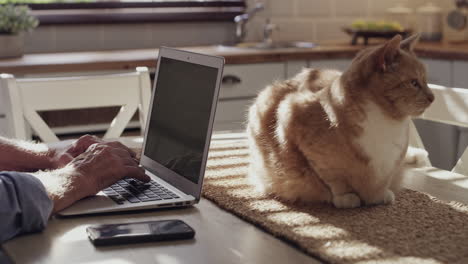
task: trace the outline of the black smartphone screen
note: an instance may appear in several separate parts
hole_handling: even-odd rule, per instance
[[[115,224],[107,224],[92,226],[88,227],[86,230],[91,241],[96,245],[110,245],[141,242],[162,241],[181,239],[188,239],[194,237],[195,232],[191,227],[181,220],[162,220],[160,221],[152,221],[135,223]]]

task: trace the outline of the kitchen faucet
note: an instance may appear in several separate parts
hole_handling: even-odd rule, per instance
[[[244,40],[246,33],[245,25],[255,14],[264,9],[264,4],[262,3],[257,3],[254,8],[247,12],[243,14],[239,15],[234,18],[234,22],[236,23],[236,43],[240,43]]]
[[[273,40],[272,35],[274,30],[278,30],[279,29],[277,25],[271,23],[270,20],[271,19],[267,19],[264,27],[263,42],[265,46],[270,47],[268,46],[273,46]]]

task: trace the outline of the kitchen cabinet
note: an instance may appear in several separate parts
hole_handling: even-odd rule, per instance
[[[453,87],[464,88],[468,88],[468,62],[462,61],[454,61],[453,64]]]
[[[302,71],[303,68],[307,68],[308,66],[308,61],[302,60],[300,61],[287,61],[285,64],[286,69],[285,70],[287,79],[291,78],[298,74],[298,73]]]
[[[285,78],[285,63],[262,63],[258,64],[252,64],[230,65],[225,65],[214,126],[214,130],[237,130],[245,128],[247,110],[258,93],[260,91],[276,80],[281,80]]]
[[[257,93],[275,80],[280,80],[285,78],[284,73],[285,68],[284,63],[261,63],[259,64],[226,65],[224,69],[221,87],[219,96],[220,100],[227,99],[238,98],[253,97],[257,95]]]
[[[422,59],[422,62],[426,65],[427,71],[427,82],[433,84],[441,85],[450,87],[452,86],[452,82],[453,62],[446,60],[426,59]]]
[[[335,69],[340,71],[344,71],[348,68],[351,63],[351,59],[332,59],[328,60],[317,60],[309,61],[308,67],[310,68],[321,69]]]
[[[246,123],[247,119],[247,115],[249,106],[253,103],[255,98],[254,97],[250,98],[231,100],[219,100],[217,106],[216,116],[213,130],[218,131],[241,130],[245,128]]]

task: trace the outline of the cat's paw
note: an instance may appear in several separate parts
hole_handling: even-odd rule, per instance
[[[342,195],[337,195],[333,197],[333,203],[336,208],[355,208],[360,206],[361,204],[361,202],[360,197],[353,193],[347,193]]]
[[[378,196],[371,200],[366,200],[366,204],[369,205],[389,204],[391,204],[395,201],[395,197],[394,192],[388,189],[386,189],[383,194],[379,194]]]
[[[393,204],[395,200],[395,196],[393,192],[393,191],[386,189],[388,190],[385,190],[383,201],[383,204]]]
[[[418,148],[410,147],[409,146],[406,155],[404,159],[404,163],[409,166],[414,167],[422,167],[431,166],[431,164],[428,157],[428,153],[426,150]]]

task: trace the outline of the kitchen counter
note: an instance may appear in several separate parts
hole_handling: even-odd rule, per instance
[[[104,71],[132,69],[139,66],[155,67],[155,61],[158,51],[157,49],[139,49],[137,50],[127,50],[80,52],[53,53],[27,54],[20,58],[6,59],[0,59],[0,72],[16,74],[33,74],[59,72]],[[227,64],[240,64],[274,62],[297,60],[308,60],[352,58],[358,51],[365,47],[361,45],[353,46],[346,44],[324,44],[314,48],[296,48],[265,50],[238,48],[219,46],[188,47],[182,49],[203,53],[221,56],[225,57]],[[468,60],[468,44],[459,44],[421,43],[416,48],[416,53],[423,58],[455,60]]]

